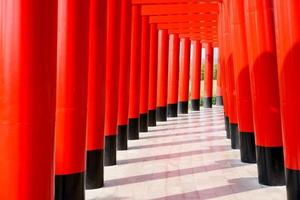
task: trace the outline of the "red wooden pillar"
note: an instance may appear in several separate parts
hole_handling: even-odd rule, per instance
[[[116,154],[117,126],[118,112],[115,105],[118,105],[118,86],[119,72],[120,50],[119,52],[120,44],[120,21],[121,5],[120,1],[116,0],[107,0],[107,17],[106,52],[106,83],[105,106],[105,130],[104,128],[105,141],[104,166],[116,165]]]
[[[217,81],[216,96],[216,105],[222,106],[223,104],[223,99],[221,79],[221,71],[220,56],[220,52],[219,55],[218,63],[217,72]]]
[[[58,52],[57,91],[56,114],[56,133],[55,137],[56,141],[55,198],[56,200],[71,199],[78,200],[84,199],[85,182],[84,178],[86,159],[86,129],[87,107],[87,85],[89,58],[89,17],[90,1],[84,0],[59,0],[58,27]]]
[[[200,103],[201,77],[201,70],[202,50],[202,45],[200,41],[198,40],[193,40],[192,43],[193,52],[192,57],[192,61],[191,88],[191,110],[196,111],[200,110]]]
[[[119,80],[119,86],[118,90],[119,94],[118,99],[118,121],[117,123],[118,127],[117,150],[128,150],[128,116],[129,94],[129,86],[130,60],[131,38],[131,0],[122,0],[121,3],[121,10],[120,33],[120,49]]]
[[[233,38],[230,25],[230,21],[231,15],[230,17],[231,9],[230,2],[229,0],[225,0],[224,3],[225,24],[224,27],[225,37],[224,35],[225,44],[226,54],[225,58],[226,66],[225,65],[226,71],[226,84],[228,94],[229,110],[229,125],[231,140],[231,146],[233,149],[237,149],[240,147],[239,140],[238,122],[237,113],[236,103],[235,80],[234,72],[233,57],[233,49],[232,44]]]
[[[141,67],[140,88],[140,111],[139,109],[140,114],[139,118],[140,126],[140,132],[148,132],[148,99],[149,79],[149,49],[150,43],[149,41],[150,37],[150,33],[149,16],[142,16],[142,28],[141,35],[142,33],[141,40]]]
[[[211,43],[207,43],[205,47],[205,60],[204,79],[204,101],[203,103],[205,108],[212,108],[213,90],[213,53],[213,48]]]
[[[157,97],[157,76],[158,56],[158,34],[157,25],[155,24],[150,24],[150,35],[149,60],[149,84],[148,105],[148,125],[151,126],[156,126],[156,117]]]
[[[179,60],[180,42],[179,35],[177,34],[170,34],[169,39],[169,63],[168,84],[168,106],[167,110],[168,114],[168,117],[177,117],[178,103],[178,96],[179,76]]]
[[[47,200],[53,200],[54,186],[53,180],[54,176],[54,135],[55,113],[56,71],[57,27],[57,1],[47,0],[43,1],[23,0],[2,0],[0,4],[0,98],[0,156],[1,160],[0,165],[1,174],[0,179],[0,199],[19,200],[38,200],[42,199]]]
[[[131,45],[130,68],[130,79],[129,84],[130,82],[129,99],[129,111],[128,116],[129,120],[128,129],[128,136],[129,140],[134,140],[139,139],[139,112],[140,90],[140,82],[141,60],[141,7],[138,5],[132,5],[131,29]]]
[[[169,41],[168,30],[159,30],[158,41],[158,67],[157,88],[157,114],[156,112],[157,121],[167,121],[167,93],[168,87],[167,89],[168,83],[168,43]]]
[[[299,74],[300,70],[299,68],[300,46],[300,23],[299,19],[300,15],[299,11],[300,7],[300,2],[296,0],[284,1],[275,0],[276,29],[278,45],[278,65],[279,83],[281,106],[281,114],[283,135],[286,173],[287,194],[288,200],[300,199],[300,163],[299,134],[300,130],[299,121],[299,103],[300,99],[299,92]]]
[[[189,89],[190,69],[190,46],[191,42],[189,38],[181,38],[180,47],[180,60],[179,89],[179,99],[178,112],[182,114],[186,114],[188,113],[189,93]]]
[[[227,77],[226,70],[226,53],[225,43],[226,45],[225,38],[225,21],[224,4],[221,4],[220,8],[219,21],[219,38],[219,43],[220,63],[221,82],[222,90],[222,94],[224,106],[224,118],[226,134],[227,139],[229,139],[231,138],[229,126],[229,109],[230,103],[228,100],[228,96],[226,80],[226,75]]]
[[[91,0],[90,11],[90,22],[89,45],[89,60],[88,83],[87,117],[87,155],[86,164],[87,168],[86,173],[86,189],[93,189],[102,187],[104,178],[103,175],[104,135],[105,99],[105,78],[105,49],[102,45],[106,43],[106,1]]]
[[[250,74],[253,108],[256,146],[259,181],[261,184],[270,185],[283,185],[285,181],[284,174],[284,167],[281,128],[279,93],[276,53],[275,37],[273,17],[273,0],[245,0],[247,40],[250,66]]]
[[[247,46],[245,24],[244,5],[243,1],[237,0],[231,0],[232,6],[232,10],[235,10],[235,12],[231,12],[232,16],[232,22],[231,26],[232,36],[235,40],[232,40],[233,54],[233,59],[235,74],[236,102],[239,128],[240,144],[240,148],[241,158],[242,162],[251,163],[256,163],[254,132],[253,120],[252,105],[249,71],[248,55]]]

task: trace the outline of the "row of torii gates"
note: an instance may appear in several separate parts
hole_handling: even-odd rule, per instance
[[[220,52],[218,70],[218,91],[217,98],[220,105],[224,101],[225,120],[227,135],[231,140],[233,149],[240,148],[242,162],[250,163],[257,162],[259,183],[266,185],[287,185],[288,199],[300,199],[300,106],[299,78],[300,38],[300,1],[294,0],[118,0],[0,0],[0,185],[0,200],[51,200],[84,199],[85,181],[88,189],[103,187],[103,165],[116,165],[116,150],[127,150],[127,133],[130,140],[139,139],[139,131],[147,131],[148,126],[155,126],[156,121],[166,121],[168,117],[177,117],[177,111],[187,114],[189,98],[190,44],[193,48],[191,82],[191,109],[199,110],[200,90],[201,52],[202,46],[206,48],[204,107],[212,107],[213,47],[218,47]]]

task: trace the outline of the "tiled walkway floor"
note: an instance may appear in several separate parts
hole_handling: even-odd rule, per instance
[[[118,152],[118,165],[111,167],[105,167],[105,187],[98,190],[86,191],[87,200],[132,199],[136,199],[140,200],[147,199],[163,200],[198,199],[217,199],[248,200],[252,199],[259,200],[267,199],[272,200],[286,200],[285,187],[265,187],[258,184],[257,179],[257,170],[255,164],[244,164],[239,161],[239,150],[231,150],[230,145],[230,140],[226,139],[225,135],[223,117],[223,110],[219,106],[212,109],[203,109],[199,112],[192,112],[188,115],[181,115],[177,118],[169,118],[167,122],[158,123],[158,126],[150,129],[148,133],[141,133],[139,141],[129,141],[129,151]]]

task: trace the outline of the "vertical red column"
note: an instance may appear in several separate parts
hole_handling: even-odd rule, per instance
[[[87,84],[89,60],[89,17],[90,1],[84,0],[59,0],[58,27],[58,52],[57,91],[56,114],[56,133],[55,137],[56,141],[55,197],[56,200],[73,199],[75,200],[84,199],[84,190],[85,192],[84,180],[86,157],[86,129],[87,107]]]
[[[167,89],[168,83],[168,44],[169,40],[168,35],[168,31],[166,30],[159,30],[158,41],[158,67],[157,88],[157,114],[156,112],[157,121],[167,121],[167,93],[168,87]]]
[[[189,92],[189,88],[190,68],[190,45],[191,43],[189,38],[181,38],[180,49],[180,65],[179,84],[179,102],[178,109],[179,113],[183,114],[187,114],[188,112]]]
[[[232,8],[235,12],[231,12],[232,16],[232,22],[231,27],[232,33],[232,37],[235,38],[232,42],[233,52],[233,60],[235,73],[235,78],[236,98],[239,129],[240,143],[240,148],[241,158],[242,162],[251,163],[255,163],[256,161],[255,143],[254,136],[253,117],[252,108],[251,93],[249,72],[249,68],[247,46],[245,27],[244,5],[243,1],[237,0],[231,0]]]
[[[207,43],[205,49],[205,60],[204,79],[204,101],[203,103],[205,108],[212,108],[213,90],[213,48],[211,43]]]
[[[225,21],[224,28],[225,36],[224,34],[225,45],[224,49],[226,49],[225,60],[226,64],[225,68],[226,74],[226,82],[228,95],[229,109],[229,126],[231,138],[231,146],[233,149],[237,149],[240,147],[239,140],[238,120],[237,116],[236,99],[236,94],[234,70],[233,59],[233,50],[232,43],[233,39],[230,24],[230,20],[231,18],[230,13],[234,11],[231,10],[231,5],[229,0],[224,0],[224,17]]]
[[[150,58],[149,63],[149,84],[148,105],[148,125],[151,126],[156,126],[156,117],[157,97],[157,76],[158,56],[158,34],[157,25],[155,24],[150,24],[150,50],[149,54]]]
[[[104,135],[105,93],[105,76],[105,64],[106,24],[106,1],[91,0],[90,9],[90,22],[89,45],[89,60],[88,83],[87,117],[87,139],[86,180],[86,189],[94,189],[102,187],[104,178],[103,175]]]
[[[224,47],[226,43],[225,42],[225,21],[224,4],[220,4],[219,9],[219,25],[218,23],[219,29],[218,28],[219,34],[219,43],[220,63],[219,62],[221,77],[222,94],[224,106],[224,118],[226,134],[226,136],[229,140],[231,138],[229,126],[229,109],[230,103],[228,100],[228,95],[226,81],[226,61],[225,57],[226,53],[226,48]]]
[[[169,62],[168,83],[168,105],[167,107],[168,117],[177,117],[178,103],[178,96],[179,76],[179,58],[180,42],[179,35],[177,34],[170,34],[169,39]]]
[[[296,0],[284,1],[275,0],[275,5],[276,27],[278,50],[278,64],[279,86],[281,105],[281,114],[283,135],[285,159],[287,194],[288,200],[300,199],[300,163],[299,134],[300,130],[299,121],[299,103],[300,99],[299,92],[299,74],[300,70],[299,68],[300,46],[300,23],[299,19],[300,15],[299,11],[300,7],[300,2]]]
[[[130,68],[130,75],[129,106],[129,111],[128,118],[129,116],[128,133],[128,139],[133,140],[139,139],[139,111],[140,89],[140,83],[141,61],[141,7],[138,5],[132,5],[131,28],[131,45]]]
[[[223,104],[223,99],[222,88],[221,84],[222,86],[221,79],[221,71],[220,56],[220,50],[219,52],[218,66],[217,69],[217,81],[216,96],[216,105],[222,106]]]
[[[57,1],[47,0],[43,1],[29,0],[1,0],[0,5],[0,102],[0,168],[1,172],[0,181],[1,192],[0,193],[0,199],[21,200],[52,200],[54,191],[53,185],[54,169],[54,135],[55,113],[56,71],[57,29]]]
[[[141,51],[141,67],[140,88],[140,111],[139,109],[140,115],[140,120],[139,118],[140,126],[140,132],[148,132],[148,99],[149,79],[149,49],[150,43],[149,41],[150,37],[150,33],[149,16],[142,16],[142,22]]]
[[[195,40],[193,41],[192,42],[193,53],[192,56],[192,63],[191,86],[191,108],[193,111],[197,111],[200,110],[200,103],[201,77],[201,69],[202,49],[202,45],[200,41],[199,40]]]
[[[129,94],[129,87],[130,65],[130,61],[131,39],[131,0],[122,0],[121,3],[120,39],[120,49],[119,79],[119,83],[118,94],[119,92],[118,101],[118,121],[117,123],[118,127],[117,150],[128,150],[128,116]]]
[[[117,124],[118,112],[116,109],[116,105],[118,105],[118,90],[119,68],[119,58],[120,50],[119,52],[120,44],[120,21],[121,5],[120,1],[116,0],[107,0],[107,23],[106,46],[106,83],[105,106],[105,130],[104,128],[105,140],[104,165],[107,166],[116,165],[116,150],[117,128]]]
[[[279,92],[277,66],[277,62],[273,16],[273,0],[246,0],[245,3],[246,21],[247,41],[249,57],[250,76],[252,96],[255,132],[256,150],[258,170],[259,182],[266,185],[283,185],[285,181],[284,174],[284,168],[280,112]]]

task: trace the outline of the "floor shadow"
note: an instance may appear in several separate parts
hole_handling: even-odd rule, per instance
[[[207,129],[203,131],[198,131],[200,130],[194,131],[190,131],[181,133],[171,134],[167,133],[169,134],[155,135],[145,136],[141,136],[140,139],[146,139],[163,138],[178,136],[192,135],[203,134],[204,134],[212,132],[224,131],[224,130],[223,126],[222,128],[217,128]]]
[[[248,178],[243,178],[231,179],[228,181],[228,185],[211,188],[202,190],[192,191],[194,192],[185,193],[158,198],[152,199],[153,200],[172,200],[191,199],[200,199],[202,200],[209,199],[226,196],[228,195],[240,193],[249,191],[254,190],[260,189],[263,187],[258,184],[257,178],[253,177],[246,177]]]
[[[192,151],[175,153],[159,155],[150,156],[146,157],[129,159],[124,160],[120,160],[116,163],[119,165],[129,164],[142,162],[155,161],[159,160],[176,158],[183,157],[191,156],[196,155],[201,155],[209,153],[212,153],[229,151],[232,149],[228,146],[230,145],[216,145],[214,146],[210,146],[209,148],[205,149],[196,150]]]
[[[165,143],[151,144],[140,146],[129,147],[129,150],[145,149],[150,148],[156,148],[161,147],[172,146],[186,144],[199,143],[201,142],[214,141],[226,139],[225,135],[223,136],[209,136],[202,139],[203,138],[190,140],[182,141],[174,141]]]
[[[114,179],[105,181],[105,187],[113,187],[130,184],[156,180],[175,177],[201,173],[219,170],[233,168],[244,166],[247,164],[242,163],[238,160],[230,159],[227,160],[223,160],[217,161],[213,164],[209,165],[205,165],[197,167],[183,169],[173,170],[156,173],[141,175],[134,176],[117,179]]]
[[[186,122],[186,123],[191,124],[197,123],[216,122],[224,123],[224,118],[211,118],[213,119],[208,119],[202,120],[202,119],[195,121],[191,121],[191,119],[181,119],[170,121],[167,123],[161,123],[156,127],[166,126],[175,125],[179,125]]]
[[[164,128],[154,130],[150,130],[149,133],[154,132],[162,132],[166,131],[179,130],[183,129],[186,130],[184,129],[198,128],[202,128],[204,127],[210,129],[208,128],[216,126],[216,124],[211,124],[214,126],[207,126],[206,124],[204,125],[199,124],[196,126],[192,126],[192,128],[190,124],[188,124],[185,126],[176,127]],[[221,126],[221,123],[220,124]]]

